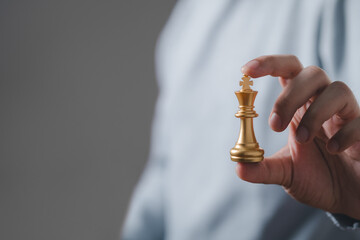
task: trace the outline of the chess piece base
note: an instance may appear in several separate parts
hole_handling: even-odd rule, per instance
[[[231,160],[237,162],[251,162],[253,163],[262,161],[264,158],[264,150],[260,148],[258,144],[256,143],[251,143],[249,144],[237,144],[230,150]]]

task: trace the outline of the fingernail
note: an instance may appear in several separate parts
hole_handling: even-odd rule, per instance
[[[296,140],[300,143],[304,143],[308,140],[309,136],[309,132],[308,132],[307,128],[303,127],[305,126],[300,126],[297,130],[296,136]]]
[[[329,141],[328,146],[328,150],[331,152],[337,152],[339,149],[339,144],[336,142],[338,141],[336,141],[332,139],[332,140]]]
[[[271,127],[275,130],[281,130],[282,124],[282,122],[280,116],[276,113],[275,112],[271,115],[269,123]]]
[[[242,67],[242,69],[241,69],[244,74],[245,74],[252,70],[253,71],[257,69],[260,64],[259,61],[255,60],[253,60],[249,62]]]

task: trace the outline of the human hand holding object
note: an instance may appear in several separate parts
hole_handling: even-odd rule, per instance
[[[239,177],[244,180],[255,183],[276,184],[282,185],[285,191],[300,202],[334,213],[341,213],[360,220],[360,108],[351,90],[344,82],[331,82],[323,70],[315,66],[303,67],[298,58],[292,55],[270,55],[259,57],[245,64],[242,70],[245,75],[256,78],[268,75],[278,77],[283,90],[277,99],[269,118],[269,125],[275,131],[280,132],[289,127],[288,143],[280,151],[258,163],[238,163],[236,171]]]

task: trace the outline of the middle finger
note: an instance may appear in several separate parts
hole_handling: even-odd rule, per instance
[[[276,131],[284,131],[292,119],[297,109],[309,101],[312,97],[317,95],[320,92],[328,85],[330,84],[330,80],[322,69],[314,66],[310,66],[305,68],[294,78],[290,80],[281,93],[276,101],[271,116],[270,114],[269,123],[272,129]]]

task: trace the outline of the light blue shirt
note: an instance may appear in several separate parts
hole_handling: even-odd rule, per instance
[[[238,83],[241,77],[241,66],[253,58],[269,54],[293,54],[299,57],[304,66],[315,65],[322,67],[332,79],[346,82],[359,101],[360,90],[360,1],[353,0],[181,0],[177,4],[158,42],[156,60],[160,90],[153,130],[150,159],[133,196],[123,232],[123,239],[169,239],[173,240],[204,239],[228,240],[235,239],[360,239],[359,231],[343,231],[334,225],[324,212],[301,204],[289,197],[280,186],[253,184],[242,181],[235,175],[235,163],[230,161],[229,150],[233,147],[238,136],[239,120],[234,117],[238,106],[234,91],[239,89]],[[255,102],[255,109],[260,116],[254,120],[255,134],[260,145],[268,156],[276,152],[287,143],[287,131],[275,134],[268,125],[267,119],[281,88],[276,78],[265,77],[260,79],[255,79],[253,88],[259,92]]]

